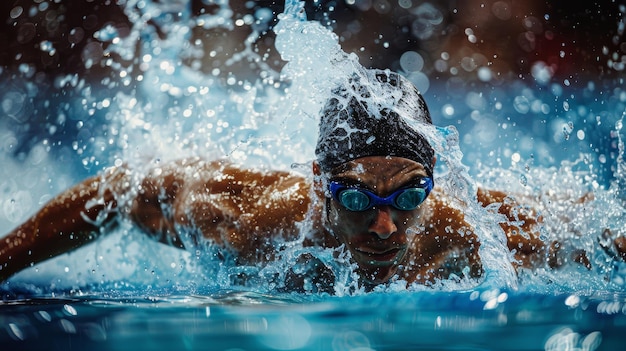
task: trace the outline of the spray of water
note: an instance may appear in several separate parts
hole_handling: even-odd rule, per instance
[[[108,139],[96,140],[102,152],[92,155],[104,164],[115,165],[127,164],[136,171],[137,182],[143,173],[167,161],[183,157],[226,158],[245,167],[287,169],[307,176],[317,135],[318,112],[335,85],[364,70],[356,55],[344,53],[334,32],[319,23],[307,20],[302,1],[288,0],[275,28],[275,46],[286,64],[280,72],[275,72],[250,45],[267,26],[266,11],[257,11],[255,21],[259,25],[245,41],[244,50],[228,60],[226,66],[245,60],[257,62],[262,71],[257,79],[237,79],[215,70],[209,74],[200,73],[197,67],[205,49],[188,44],[192,27],[231,29],[233,25],[232,13],[226,1],[216,1],[217,11],[192,18],[189,6],[185,1],[156,2],[146,1],[127,1],[123,9],[132,25],[128,36],[120,37],[112,27],[98,32],[99,40],[109,40],[108,55],[118,56],[131,65],[111,64],[119,73],[121,84],[137,86],[132,92],[120,91],[107,100]],[[452,198],[452,205],[464,211],[480,240],[485,276],[480,282],[454,281],[440,283],[442,289],[465,289],[476,286],[551,291],[556,289],[579,290],[581,280],[586,290],[620,288],[625,283],[620,263],[596,243],[625,233],[624,187],[626,183],[623,142],[620,137],[620,155],[612,187],[605,189],[595,183],[593,169],[584,169],[586,158],[554,168],[535,167],[531,170],[488,168],[480,170],[473,179],[463,162],[458,133],[454,127],[416,127],[429,138],[437,154],[439,165],[435,182]],[[138,286],[184,290],[250,288],[263,292],[277,291],[284,287],[285,272],[303,254],[314,257],[331,268],[335,275],[334,293],[339,295],[363,292],[346,252],[337,257],[333,250],[303,248],[300,240],[282,243],[282,255],[278,261],[262,267],[237,265],[221,258],[211,245],[187,245],[195,248],[186,253],[154,243],[126,223],[113,235],[85,249],[43,265],[21,275],[27,281],[34,281],[50,287],[100,285],[132,289]],[[542,234],[546,241],[558,240],[575,249],[585,249],[594,265],[591,270],[572,264],[559,271],[546,270],[515,272],[504,234],[497,223],[503,218],[476,203],[476,190],[480,186],[507,190],[536,207],[545,222]],[[55,187],[32,188],[30,193],[45,193],[40,200],[20,200],[21,204],[34,203],[20,208],[4,203],[11,222],[0,227],[5,229],[22,220],[55,192],[70,185],[55,175]],[[37,168],[42,162],[52,173],[59,165],[34,151],[31,164]],[[20,186],[11,181],[3,181],[1,192],[19,200]],[[397,282],[381,289],[406,289],[406,285]],[[622,117],[614,132],[621,133]],[[40,183],[33,174],[33,184]],[[411,286],[416,291],[424,286]]]

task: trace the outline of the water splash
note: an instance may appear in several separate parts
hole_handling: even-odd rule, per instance
[[[453,206],[463,211],[469,224],[474,228],[481,242],[480,253],[485,272],[485,276],[482,286],[489,288],[494,287],[506,287],[512,289],[517,289],[518,285],[515,271],[510,263],[514,260],[506,245],[506,237],[498,224],[502,219],[495,214],[488,211],[477,203],[475,199],[478,185],[469,175],[469,169],[462,161],[463,155],[459,146],[459,135],[454,126],[432,128],[428,134],[430,140],[437,153],[441,174],[436,180],[443,192],[451,197]]]
[[[615,129],[615,133],[617,138],[618,148],[618,153],[616,165],[616,169],[614,173],[614,179],[611,185],[611,189],[615,192],[616,196],[620,199],[626,204],[626,154],[624,140],[623,123],[626,116],[626,111],[624,111],[621,116],[621,118],[616,122]]]
[[[105,63],[117,72],[118,81],[111,81],[110,90],[131,85],[135,90],[123,90],[94,102],[94,106],[107,107],[107,138],[93,138],[94,151],[86,156],[87,163],[116,164],[125,161],[141,170],[175,158],[198,155],[209,158],[226,157],[239,164],[277,169],[290,169],[293,163],[307,163],[312,160],[318,120],[317,113],[334,85],[363,69],[356,55],[343,52],[336,34],[319,23],[307,20],[303,2],[290,0],[274,29],[276,35],[275,46],[286,64],[279,73],[272,70],[250,44],[261,29],[255,30],[246,38],[244,48],[218,69],[207,74],[197,69],[206,49],[189,43],[193,29],[233,28],[235,21],[227,1],[215,1],[217,8],[213,13],[192,17],[190,5],[183,1],[127,1],[123,9],[132,26],[124,37],[115,27],[105,27],[96,34],[98,39],[109,44],[105,52],[101,46],[87,46],[84,56],[86,66],[93,67],[96,57],[120,57],[119,61],[108,59]],[[623,234],[626,169],[622,131],[623,115],[615,129],[618,136],[620,154],[617,160],[614,181],[609,190],[600,186],[586,157],[555,168],[537,166],[530,169],[479,168],[478,176],[473,178],[464,162],[460,136],[455,127],[433,128],[427,132],[440,159],[436,182],[454,199],[454,206],[463,209],[483,243],[481,250],[486,272],[484,287],[580,290],[579,281],[588,283],[581,289],[619,289],[624,283],[623,268],[594,244],[605,228],[614,228],[614,234]],[[282,286],[281,275],[300,254],[311,254],[332,268],[338,277],[334,293],[341,295],[361,292],[347,258],[337,261],[329,250],[306,251],[296,242],[285,250],[282,262],[264,267],[240,267],[217,260],[212,247],[202,247],[196,252],[185,253],[152,243],[133,228],[123,227],[116,234],[92,247],[42,266],[30,274],[56,286],[87,286],[91,284],[127,288],[139,286],[187,288],[192,290],[202,286],[230,289],[240,283],[239,278],[248,277],[248,283],[261,291],[272,291]],[[595,268],[588,273],[577,267],[562,271],[523,275],[520,283],[510,263],[512,258],[497,222],[501,218],[477,205],[475,195],[478,185],[510,190],[526,199],[541,194],[534,202],[547,219],[544,238],[564,240],[591,253]],[[26,186],[3,182],[2,194],[29,206],[14,208],[10,199],[4,203],[4,210],[12,220],[1,228],[9,228],[57,191],[70,185],[51,160],[44,166],[50,175],[27,175],[34,183],[54,177],[55,188],[31,189],[31,193],[43,194],[40,200],[28,199],[20,190]],[[13,121],[23,119],[27,93],[17,90],[3,94],[2,109]],[[544,103],[529,90],[513,98],[512,108],[520,114],[536,111],[547,115]],[[248,59],[260,64],[259,79],[240,79],[223,72],[236,63]],[[559,118],[554,124],[559,140],[571,141],[575,124]],[[477,94],[467,95],[467,103],[477,110],[484,108],[486,98]],[[72,75],[61,82],[78,87],[85,84]],[[14,136],[4,135],[2,148],[10,150]],[[571,203],[591,192],[595,197],[584,203]],[[50,54],[55,50],[50,44],[41,42],[40,48]],[[43,162],[34,152],[29,164],[37,166]],[[262,22],[268,13],[259,10],[254,19]],[[493,138],[494,132],[487,123],[485,139]],[[60,281],[50,278],[65,270],[67,274]],[[573,112],[571,104],[564,102],[563,112]],[[443,287],[450,290],[468,287],[451,284]],[[32,67],[21,67],[25,74],[33,76]],[[94,100],[85,87],[85,100]],[[386,287],[391,290],[404,286],[399,284]],[[4,172],[20,168],[10,165]],[[471,115],[486,121],[488,116]],[[554,281],[563,282],[555,288]]]

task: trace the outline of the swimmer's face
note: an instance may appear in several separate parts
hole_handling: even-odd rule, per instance
[[[349,249],[353,258],[359,266],[362,278],[373,283],[383,283],[394,275],[405,257],[409,243],[406,229],[419,224],[423,205],[411,210],[400,210],[390,205],[379,205],[363,211],[351,211],[334,198],[328,200],[327,216],[328,226],[337,239]],[[427,176],[424,167],[419,163],[408,159],[397,157],[370,156],[357,159],[346,163],[333,171],[330,180],[365,189],[381,197],[386,197],[400,189],[415,184]]]

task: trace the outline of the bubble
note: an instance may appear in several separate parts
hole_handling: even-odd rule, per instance
[[[34,24],[29,22],[23,24],[19,26],[17,33],[17,39],[18,43],[22,44],[26,44],[30,42],[35,37],[36,33],[36,28]]]
[[[400,64],[403,70],[407,72],[415,72],[419,71],[423,68],[424,62],[422,56],[418,53],[414,51],[407,51],[401,55],[400,60]]]
[[[26,99],[26,95],[20,92],[11,91],[4,94],[0,103],[3,113],[15,120],[19,122],[25,122],[28,117],[24,113],[24,107],[27,101]]]
[[[91,68],[94,64],[99,63],[103,56],[104,52],[101,44],[97,42],[89,42],[83,49],[81,57],[86,68]]]
[[[512,162],[516,163],[520,161],[521,159],[521,157],[519,153],[516,152],[512,154],[511,158]]]
[[[176,67],[174,63],[169,61],[162,61],[159,65],[160,69],[164,71],[167,75],[171,75],[174,74],[175,70]]]
[[[524,96],[516,96],[514,99],[513,105],[515,110],[519,113],[524,114],[528,113],[530,110],[530,103],[528,99]]]
[[[519,181],[522,186],[527,186],[528,184],[528,179],[526,175],[522,174],[521,176],[520,174]]]
[[[517,38],[517,42],[521,49],[527,52],[532,52],[536,47],[536,41],[535,34],[530,31],[526,31],[528,32],[520,33]]]
[[[8,326],[8,331],[10,331],[10,336],[15,339],[20,340],[25,340],[25,335],[24,333],[18,325],[14,323],[9,323]]]
[[[412,0],[398,0],[398,5],[401,7],[405,9],[409,9],[410,8],[413,6]]]
[[[545,62],[541,61],[536,61],[531,68],[531,74],[538,83],[542,85],[547,85],[553,77],[554,73],[554,69],[548,66]]]
[[[430,86],[430,82],[428,76],[421,72],[413,72],[407,76],[407,79],[413,83],[419,91],[421,94],[425,94],[428,90]]]
[[[51,56],[53,56],[56,52],[56,51],[52,42],[46,40],[41,42],[40,42],[39,46],[42,51],[46,52]]]
[[[435,61],[435,65],[434,66],[436,71],[439,72],[444,72],[448,69],[448,65],[446,61],[442,59],[439,59]]]
[[[75,316],[78,314],[77,310],[72,306],[67,304],[63,306],[63,309],[66,314],[71,316]]]
[[[483,94],[475,92],[470,92],[466,94],[466,96],[465,101],[467,106],[472,109],[475,110],[482,110],[485,108],[486,104],[487,103]]]
[[[17,223],[23,219],[31,210],[33,203],[32,198],[30,192],[23,190],[19,190],[4,198],[6,199],[3,204],[3,209],[5,217],[12,223]]]
[[[565,111],[569,111],[570,107],[570,105],[568,101],[564,101],[563,104],[563,110]]]
[[[512,13],[510,4],[504,1],[496,1],[492,6],[492,12],[498,19],[503,20],[509,20],[511,17]]]
[[[602,340],[601,333],[596,331],[592,332],[585,336],[578,333],[567,327],[556,329],[546,341],[544,347],[544,351],[574,350],[582,350],[595,351],[600,345]]]
[[[428,2],[424,2],[412,11],[417,18],[412,23],[411,30],[413,35],[418,38],[423,40],[431,38],[434,34],[437,28],[443,21],[443,14],[434,6]]]
[[[576,295],[569,295],[564,302],[566,306],[570,307],[571,308],[576,308],[580,303],[580,297]]]
[[[85,32],[84,31],[81,27],[76,27],[71,29],[69,34],[68,39],[71,44],[76,44],[80,42],[84,39]]]
[[[392,9],[392,7],[390,3],[385,0],[377,0],[374,4],[374,8],[377,12],[381,14],[385,14],[389,13]]]
[[[273,18],[273,13],[271,9],[266,7],[263,7],[256,10],[254,15],[257,20],[264,23],[271,21]]]
[[[76,326],[70,321],[66,319],[62,319],[60,320],[59,321],[59,325],[60,324],[64,332],[68,334],[76,334],[77,332]]]
[[[537,18],[533,16],[528,16],[524,18],[522,22],[524,27],[530,31],[535,34],[539,34],[543,32],[543,27],[540,20]]]
[[[446,104],[442,106],[442,113],[443,117],[449,119],[454,117],[455,110],[453,105],[449,104]]]
[[[479,79],[484,82],[492,81],[491,80],[493,75],[492,74],[492,70],[487,67],[480,67],[478,70],[477,74]]]
[[[566,141],[570,139],[571,134],[574,128],[573,122],[569,121],[564,125],[562,130],[563,136]]]
[[[16,19],[21,16],[23,12],[23,8],[20,6],[15,6],[10,12],[10,16],[12,19]]]
[[[477,67],[478,66],[475,59],[472,57],[466,56],[461,59],[461,66],[465,71],[469,72],[474,71]]]
[[[49,322],[52,320],[52,316],[46,311],[42,310],[37,312],[36,317],[37,318],[40,320],[47,322]]]

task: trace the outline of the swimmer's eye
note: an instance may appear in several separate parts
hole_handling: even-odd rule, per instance
[[[377,205],[390,205],[399,210],[403,210],[407,211],[416,209],[427,197],[432,187],[432,180],[429,178],[424,178],[416,185],[399,189],[387,197],[382,198],[368,190],[353,186],[349,186],[335,181],[331,181],[329,187],[333,197],[344,207],[348,210],[358,212],[367,210]]]

